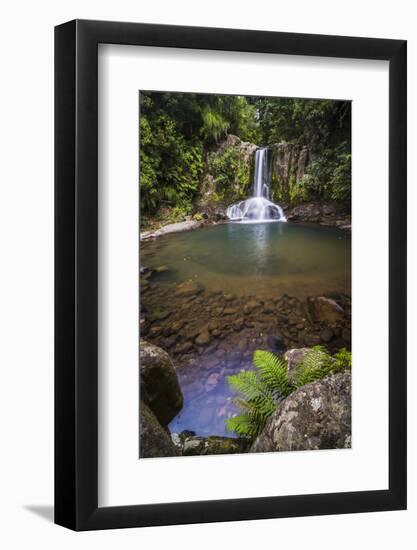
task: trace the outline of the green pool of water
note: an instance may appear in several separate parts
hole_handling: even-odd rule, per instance
[[[151,242],[141,243],[140,252],[140,265],[152,268],[164,265],[169,269],[160,277],[166,282],[180,282],[191,279],[201,284],[208,290],[230,292],[239,295],[265,296],[287,294],[301,298],[306,296],[334,292],[350,294],[351,273],[351,232],[321,226],[278,222],[274,223],[229,223],[186,232],[167,235]]]

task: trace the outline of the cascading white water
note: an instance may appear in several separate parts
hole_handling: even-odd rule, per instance
[[[256,150],[255,163],[253,197],[232,205],[227,208],[227,216],[231,221],[254,222],[286,221],[282,208],[278,205],[270,201],[270,165],[268,157],[268,150],[266,147]]]

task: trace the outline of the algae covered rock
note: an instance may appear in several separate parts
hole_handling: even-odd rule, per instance
[[[201,437],[195,436],[184,438],[182,445],[182,452],[183,456],[212,455],[244,453],[247,449],[247,441],[241,438],[232,438],[216,436]]]

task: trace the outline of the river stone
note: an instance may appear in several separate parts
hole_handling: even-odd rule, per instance
[[[179,354],[183,354],[187,353],[191,350],[193,346],[191,342],[187,341],[185,343],[179,344],[175,347],[175,353]]]
[[[331,329],[327,328],[326,328],[322,330],[320,334],[320,337],[323,342],[327,343],[331,341],[334,335],[333,331]]]
[[[345,315],[343,309],[334,299],[321,296],[319,297],[311,297],[307,298],[307,303],[308,309],[312,322],[322,322],[331,325],[343,321]]]
[[[206,392],[210,392],[211,391],[218,385],[220,378],[220,373],[211,373],[207,378],[205,384],[205,388]]]
[[[200,437],[196,436],[185,439],[183,447],[183,456],[210,455],[232,454],[243,453],[247,450],[247,444],[245,440],[241,438],[231,438],[218,436]]]
[[[239,313],[239,310],[236,308],[230,307],[228,307],[223,310],[224,315],[235,315]]]
[[[351,444],[351,374],[348,370],[304,386],[291,394],[281,403],[268,421],[260,435],[256,438],[251,448],[251,452],[298,451],[303,450],[345,448],[350,448]]]
[[[247,302],[244,307],[244,312],[245,314],[249,314],[260,306],[260,303],[255,300],[251,300]]]
[[[179,384],[176,372],[168,353],[162,349],[142,339],[140,341],[140,386],[141,398],[150,408],[157,418],[160,423],[165,427],[179,412],[183,405],[183,396]]]
[[[197,283],[193,281],[187,281],[178,285],[177,286],[175,292],[178,295],[183,297],[194,296],[202,292],[202,287]]]
[[[200,346],[204,346],[209,344],[211,339],[208,330],[204,330],[196,337],[195,342],[196,344]]]
[[[142,400],[140,403],[140,438],[139,452],[141,458],[180,456],[180,452],[176,447],[172,441],[168,432],[164,430],[151,410]]]
[[[318,334],[304,333],[303,338],[303,343],[307,346],[313,346],[318,345],[321,343],[321,339],[319,335]]]

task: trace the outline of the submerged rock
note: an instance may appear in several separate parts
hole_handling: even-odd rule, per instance
[[[140,341],[140,385],[141,399],[148,405],[155,415],[160,423],[165,427],[179,412],[183,405],[183,396],[179,384],[176,372],[168,353],[162,349],[142,339]]]
[[[204,330],[196,337],[195,342],[198,346],[205,346],[209,344],[211,339],[210,334],[208,331],[209,330]]]
[[[334,300],[323,296],[311,297],[307,298],[307,303],[308,309],[312,322],[322,322],[329,325],[333,325],[343,321],[345,316],[345,313],[342,307]]]
[[[295,451],[321,449],[350,448],[351,444],[351,374],[348,370],[304,386],[291,394],[281,403],[251,447],[250,452]]]
[[[200,285],[193,281],[187,281],[178,285],[177,286],[175,292],[178,295],[184,297],[193,296],[198,294],[202,292],[203,289]]]
[[[140,403],[140,436],[139,453],[141,458],[169,457],[174,456],[180,456],[180,451],[173,443],[170,436],[167,431],[163,429],[158,420],[149,407],[142,401]]]

